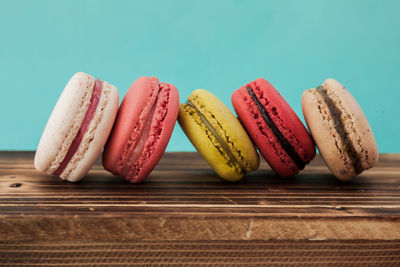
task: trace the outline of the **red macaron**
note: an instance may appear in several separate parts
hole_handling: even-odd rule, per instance
[[[119,108],[115,124],[109,139],[105,147],[103,155],[103,165],[105,169],[116,175],[123,177],[131,182],[139,182],[145,179],[153,169],[161,158],[166,148],[172,133],[177,118],[179,106],[179,97],[177,89],[171,84],[167,83],[160,83],[156,77],[141,77],[133,83],[124,98]]]
[[[264,158],[275,172],[282,177],[290,177],[294,175],[304,168],[314,157],[316,153],[314,141],[301,121],[289,105],[280,94],[267,80],[259,78],[234,91],[231,100],[236,113],[260,152]]]

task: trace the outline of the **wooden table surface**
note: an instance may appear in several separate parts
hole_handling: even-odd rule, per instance
[[[288,265],[298,264],[347,265],[400,266],[400,155],[381,155],[379,165],[348,183],[340,182],[331,175],[318,157],[301,173],[290,179],[283,179],[276,176],[263,161],[258,171],[248,175],[241,182],[233,183],[220,180],[200,157],[197,153],[166,153],[152,174],[142,184],[131,184],[106,172],[98,162],[83,181],[73,184],[36,172],[33,166],[33,152],[0,152],[0,265],[80,265],[102,264],[106,266],[132,264],[238,265],[263,265],[267,264]]]

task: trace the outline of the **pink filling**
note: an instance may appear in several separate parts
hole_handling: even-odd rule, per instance
[[[89,106],[81,125],[77,133],[68,150],[66,155],[61,163],[57,169],[53,174],[57,176],[60,176],[74,155],[77,151],[80,145],[85,133],[87,132],[89,124],[93,118],[99,102],[103,86],[103,82],[98,78],[95,82]]]

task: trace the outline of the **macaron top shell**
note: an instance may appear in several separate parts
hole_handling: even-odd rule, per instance
[[[132,182],[140,182],[148,175],[160,159],[164,152],[173,130],[178,113],[179,97],[177,89],[172,84],[160,83],[156,77],[141,77],[132,84],[121,104],[113,130],[103,154],[103,164],[105,169],[117,175],[124,177]]]
[[[376,164],[379,156],[375,139],[371,128],[361,108],[353,96],[337,81],[333,79],[327,79],[320,87],[311,89],[304,92],[302,98],[302,106],[305,119],[321,154],[328,167],[337,178],[344,181],[349,180],[365,170],[370,168]]]
[[[82,72],[78,72],[71,78],[58,100],[48,121],[41,138],[35,155],[34,164],[36,169],[49,174],[55,174],[55,173],[65,158],[83,123],[91,102],[94,91],[95,79],[90,75]],[[106,141],[113,124],[116,114],[118,106],[118,92],[116,88],[103,80],[101,83],[101,93],[98,99],[98,103],[92,113],[91,120],[84,123],[88,123],[85,132],[80,133],[82,138],[76,151],[72,156],[61,173],[56,175],[73,182],[80,180],[87,172],[97,158]]]
[[[258,168],[259,164],[259,158],[254,146],[238,120],[226,106],[215,96],[211,93],[205,90],[197,89],[188,98],[187,103],[180,105],[179,117],[178,120],[181,126],[195,147],[219,176],[227,180],[234,181],[239,180],[245,174]]]
[[[233,93],[232,98],[232,103],[236,112],[261,153],[273,170],[283,177],[289,177],[294,175],[306,165],[315,155],[315,145],[309,133],[293,110],[280,94],[268,81],[260,78],[240,88]]]

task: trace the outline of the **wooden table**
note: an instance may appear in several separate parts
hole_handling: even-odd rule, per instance
[[[382,155],[378,166],[364,173],[353,181],[348,183],[340,182],[330,175],[320,158],[316,158],[302,173],[291,179],[283,179],[274,175],[264,162],[258,170],[237,183],[224,182],[218,178],[197,153],[167,153],[146,181],[141,184],[131,184],[104,171],[98,162],[83,181],[73,184],[36,172],[33,167],[33,152],[0,152],[0,265],[88,265],[92,264],[115,265],[153,263],[158,264],[264,265],[268,264],[321,264],[335,266],[346,264],[400,266],[400,155]]]

